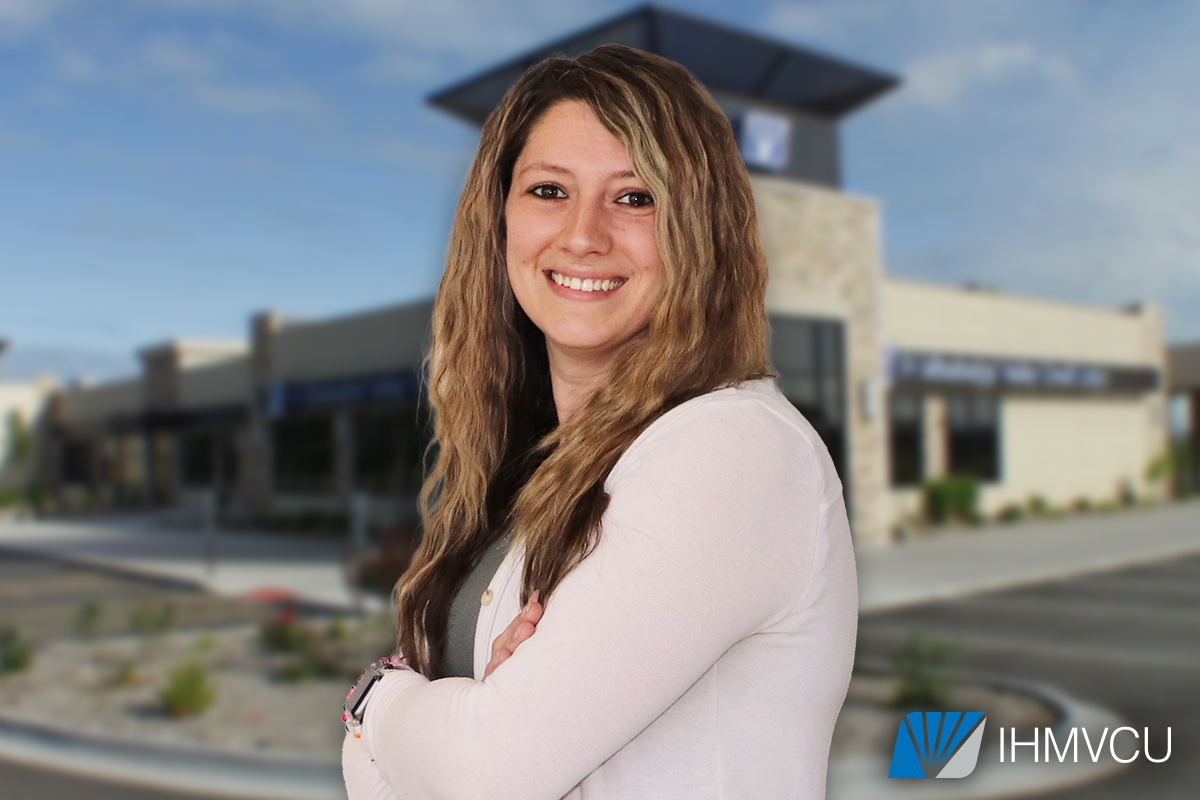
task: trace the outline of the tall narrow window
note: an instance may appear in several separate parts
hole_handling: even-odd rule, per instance
[[[845,395],[843,326],[840,322],[772,316],[771,321],[771,357],[773,365],[780,374],[779,385],[783,394],[806,418],[823,441],[845,486],[850,482],[844,478],[845,450]]]
[[[278,491],[304,493],[323,493],[332,492],[334,488],[334,439],[332,418],[326,415],[285,418],[275,423],[273,432],[275,485]]]
[[[982,481],[998,481],[1000,476],[999,437],[999,399],[993,395],[962,394],[947,396],[948,472],[952,475],[972,476]]]
[[[357,488],[380,494],[415,494],[420,490],[422,479],[422,459],[425,441],[425,421],[417,404],[413,403],[397,408],[363,410],[355,415],[355,441],[356,445],[355,474]]]
[[[924,473],[924,452],[923,399],[920,394],[900,392],[893,392],[889,398],[890,450],[891,484],[895,486],[916,486],[922,482]]]
[[[208,487],[214,482],[216,471],[216,445],[215,438],[210,432],[191,432],[179,436],[181,479],[185,487]]]

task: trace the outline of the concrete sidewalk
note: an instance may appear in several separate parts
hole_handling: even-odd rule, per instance
[[[1200,502],[1185,503],[1009,525],[997,525],[946,533],[889,547],[857,548],[856,555],[860,592],[860,612],[869,613],[1122,568],[1200,552]]]
[[[1200,502],[1005,526],[991,526],[946,533],[893,546],[860,548],[857,552],[861,610],[866,613],[1113,569],[1200,552]],[[184,582],[222,594],[242,596],[254,592],[286,592],[305,602],[344,609],[353,608],[355,599],[346,584],[343,562],[346,544],[329,540],[245,533],[214,533],[215,570],[209,571],[204,533],[165,526],[152,517],[126,517],[74,521],[0,522],[0,546],[77,563]]]
[[[203,531],[169,526],[153,516],[125,516],[82,520],[0,521],[0,547],[78,564],[184,583],[223,595],[284,594],[310,604],[338,609],[354,609],[356,600],[345,579],[345,542],[271,534],[213,532],[210,539]],[[368,610],[385,605],[378,599],[364,597],[364,605]]]

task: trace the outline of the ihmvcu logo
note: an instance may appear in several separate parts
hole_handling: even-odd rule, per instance
[[[987,716],[982,712],[911,712],[901,719],[888,778],[962,778],[972,773],[976,767]]]

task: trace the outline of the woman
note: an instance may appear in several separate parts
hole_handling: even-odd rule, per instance
[[[445,276],[435,305],[429,395],[436,414],[437,464],[426,486],[424,542],[397,590],[400,649],[414,671],[391,670],[372,689],[361,727],[347,738],[342,761],[351,797],[590,798],[823,798],[830,735],[850,677],[857,617],[855,571],[840,483],[819,437],[770,382],[765,340],[766,267],[751,192],[728,121],[686,71],[663,58],[609,45],[573,60],[550,59],[529,70],[489,119],[457,211]]]

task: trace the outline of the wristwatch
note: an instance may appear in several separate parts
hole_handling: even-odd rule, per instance
[[[363,719],[367,703],[380,680],[390,671],[400,670],[415,671],[407,665],[402,657],[393,655],[379,659],[364,670],[359,680],[347,695],[341,718],[347,731],[357,738],[361,738]]]

